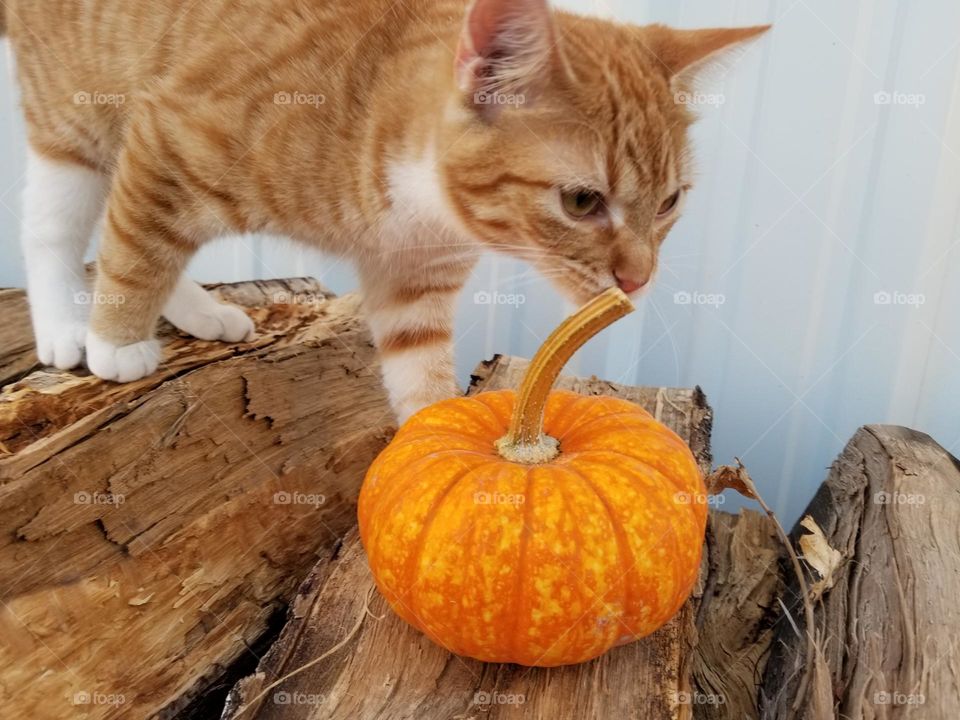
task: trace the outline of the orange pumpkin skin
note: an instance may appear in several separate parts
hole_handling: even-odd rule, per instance
[[[611,397],[587,397],[564,391],[551,392],[544,413],[544,432],[560,441],[560,455],[546,464],[529,465],[510,462],[499,455],[493,444],[506,433],[515,401],[514,391],[497,391],[441,402],[413,416],[369,469],[359,499],[359,530],[377,586],[397,614],[451,652],[485,661],[549,667],[584,662],[618,645],[649,634],[667,622],[684,603],[698,574],[707,514],[705,488],[698,465],[684,442],[638,405]]]

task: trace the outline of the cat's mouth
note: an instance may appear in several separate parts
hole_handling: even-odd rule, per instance
[[[614,287],[618,287],[631,298],[636,299],[643,297],[651,291],[655,278],[655,272],[646,278],[634,280],[618,277],[616,273],[612,271],[609,275],[601,276],[581,271],[569,278],[568,293],[572,300],[578,304],[584,304],[603,292]]]
[[[578,268],[566,268],[566,274],[558,276],[561,281],[561,287],[573,302],[579,304],[584,304],[606,290],[617,286],[617,280],[612,273],[606,276],[577,267]]]

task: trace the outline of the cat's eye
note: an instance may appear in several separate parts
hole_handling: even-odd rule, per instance
[[[561,194],[563,208],[570,217],[579,220],[600,215],[605,210],[605,203],[603,194],[595,191],[580,189],[570,191],[564,190]]]
[[[665,218],[675,210],[679,204],[684,190],[681,188],[674,193],[662,202],[658,210],[657,217],[659,219]]]

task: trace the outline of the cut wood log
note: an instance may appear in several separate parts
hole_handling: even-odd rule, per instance
[[[0,575],[0,705],[5,718],[168,718],[203,720],[221,714],[216,686],[230,684],[258,660],[256,671],[233,688],[223,713],[228,720],[313,718],[467,720],[472,718],[729,719],[951,718],[960,702],[960,616],[953,601],[960,572],[960,462],[925,435],[901,428],[870,426],[856,433],[791,536],[814,599],[812,632],[808,632],[798,583],[770,518],[754,513],[710,513],[700,582],[675,619],[655,634],[582,665],[548,669],[486,664],[449,654],[397,618],[376,591],[355,528],[356,499],[365,470],[395,431],[371,344],[354,295],[335,299],[313,280],[294,280],[221,286],[216,292],[247,309],[261,333],[254,343],[234,345],[187,340],[166,329],[164,366],[152,377],[127,385],[103,383],[85,373],[38,369],[22,292],[0,290]],[[564,378],[559,385],[580,393],[616,395],[642,404],[687,441],[705,473],[710,469],[711,412],[701,391],[626,387],[593,379]],[[517,386],[528,363],[500,356],[476,369],[470,393]],[[288,623],[265,655],[279,616],[289,606]]]
[[[290,622],[255,674],[242,682],[230,697],[224,717],[234,720],[313,718],[347,719],[456,718],[584,718],[637,720],[691,717],[688,655],[695,642],[699,590],[668,625],[644,640],[617,648],[583,665],[544,669],[485,663],[452,655],[400,620],[376,592],[356,531],[350,532],[341,549],[319,563],[295,600]],[[689,442],[704,471],[710,468],[709,443],[711,412],[701,391],[625,387],[594,379],[587,380],[565,377],[557,385],[586,394],[609,394],[642,404]],[[469,392],[516,387],[528,363],[514,358],[499,357],[478,367]],[[271,683],[327,653],[323,660],[273,688]]]
[[[711,510],[707,531],[706,553],[708,562],[697,620],[697,642],[689,659],[693,682],[690,700],[696,720],[750,720],[758,717],[757,683],[763,672],[779,615],[779,600],[784,589],[779,570],[783,549],[772,521],[765,515],[743,509],[738,515]]]
[[[23,291],[12,289],[0,289],[0,388],[26,375],[37,364],[26,297]]]
[[[363,551],[355,530],[327,557],[318,563],[293,602],[287,626],[254,675],[240,682],[228,699],[224,720],[326,718],[415,718],[425,720],[488,718],[578,718],[650,720],[668,718],[757,718],[756,685],[769,639],[770,617],[775,613],[777,552],[775,534],[767,517],[745,510],[738,515],[714,512],[710,523],[717,529],[709,541],[710,552],[721,569],[707,596],[696,593],[690,605],[716,600],[717,608],[701,614],[696,633],[688,624],[669,626],[656,635],[582,666],[546,670],[488,665],[443,652],[422,635],[392,616],[388,605],[376,599]],[[324,656],[347,638],[351,641],[321,663],[260,695],[275,680]],[[371,626],[352,638],[349,633],[360,617]],[[664,714],[663,698],[670,700],[672,715]],[[703,640],[691,654],[684,647]],[[753,647],[757,635],[768,639]]]
[[[927,720],[954,720],[960,706],[960,612],[957,608],[960,578],[960,462],[925,434],[899,427],[871,426],[860,429],[834,464],[827,479],[792,532],[792,540],[808,569],[807,584],[815,596],[814,632],[808,633],[797,582],[790,572],[786,599],[789,622],[780,622],[762,686],[763,717],[772,719],[885,718],[915,717]],[[811,633],[818,644],[814,664],[808,662],[808,637]]]
[[[123,385],[102,382],[86,373],[36,370],[30,343],[14,341],[28,327],[22,295],[8,290],[0,294],[4,315],[1,371],[10,382],[0,394],[0,702],[4,719],[123,718],[171,717],[220,677],[225,667],[249,651],[275,612],[285,607],[310,569],[355,522],[356,498],[366,468],[394,432],[394,422],[380,380],[371,340],[359,315],[357,296],[334,298],[313,280],[295,280],[220,286],[221,296],[245,307],[257,323],[259,335],[254,343],[231,345],[167,336],[161,370],[146,379]]]

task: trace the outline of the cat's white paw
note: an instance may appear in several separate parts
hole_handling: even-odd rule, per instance
[[[177,328],[193,337],[204,340],[232,342],[251,341],[255,336],[255,325],[248,315],[236,306],[216,302],[212,302],[178,315],[171,320]]]
[[[61,323],[51,323],[35,329],[37,357],[43,365],[55,367],[62,370],[69,370],[81,365],[87,329],[85,323],[81,321],[69,321]]]
[[[91,372],[101,379],[124,383],[140,379],[152,373],[157,369],[161,356],[160,344],[155,340],[143,341],[123,346],[117,346],[89,331],[86,338],[87,365]]]

